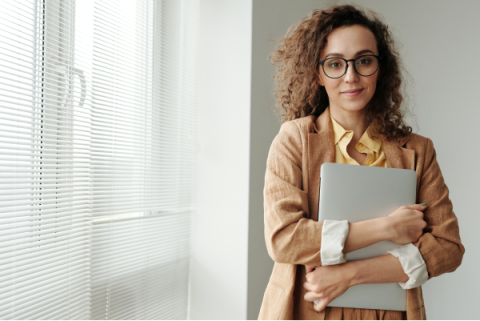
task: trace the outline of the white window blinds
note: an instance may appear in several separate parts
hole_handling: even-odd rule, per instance
[[[195,119],[195,32],[197,9],[196,0],[1,0],[0,5],[0,286],[0,319],[185,319],[187,315],[189,244],[189,226],[193,200]]]

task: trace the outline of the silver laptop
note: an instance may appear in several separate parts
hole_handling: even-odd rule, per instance
[[[416,172],[411,170],[330,163],[324,163],[321,168],[319,207],[318,220],[347,220],[352,223],[387,216],[401,206],[415,204],[416,196]],[[406,290],[402,289],[398,283],[384,283],[380,284],[362,284],[350,288],[343,294],[331,302],[328,306],[406,311]],[[385,255],[387,251],[394,248],[398,245],[391,241],[383,241],[372,245],[346,254],[347,261],[371,258]]]

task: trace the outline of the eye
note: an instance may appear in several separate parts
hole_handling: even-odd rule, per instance
[[[344,64],[343,60],[332,58],[334,59],[329,59],[327,63],[328,68],[335,69],[341,68],[345,65]]]
[[[368,56],[364,56],[357,60],[357,64],[362,65],[366,65],[370,64],[372,60],[371,57]]]

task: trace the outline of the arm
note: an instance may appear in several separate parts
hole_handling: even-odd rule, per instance
[[[423,214],[421,211],[425,210],[426,205],[414,204],[415,205],[403,206],[386,217],[368,220],[349,224],[348,221],[325,221],[323,227],[322,233],[321,258],[324,266],[346,263],[345,254],[362,248],[384,240],[390,240],[398,244],[401,244],[404,248],[398,247],[391,253],[398,257],[405,257],[405,255],[411,257],[410,264],[405,264],[407,265],[423,263],[423,259],[416,257],[420,255],[417,249],[405,248],[407,243],[416,242],[423,233],[426,223],[423,219]],[[306,271],[310,271],[314,267],[308,266]]]
[[[341,264],[346,262],[345,254],[387,239],[389,238],[389,226],[388,221],[384,218],[378,218],[359,222],[351,223],[345,220],[338,221],[336,220],[325,220],[323,225],[322,232],[321,256],[322,266]],[[313,266],[307,266],[307,271],[313,269]]]
[[[386,217],[369,220],[351,224],[350,230],[345,242],[344,254],[370,245],[377,242],[385,240],[390,240],[398,244],[403,245],[419,240],[426,225],[423,212],[427,207],[427,203],[417,204],[402,206]]]
[[[308,292],[305,295],[304,299],[308,301],[318,301],[313,308],[317,311],[321,311],[333,300],[345,292],[349,287],[360,284],[371,283],[384,283],[405,282],[410,278],[405,273],[398,259],[388,253],[387,255],[364,260],[350,261],[344,264],[331,266],[320,266],[306,276],[307,281],[304,286]]]
[[[346,254],[353,251],[369,246],[378,242],[390,239],[389,226],[388,221],[384,218],[378,218],[365,221],[351,223],[349,228],[349,232],[344,245],[343,253]]]
[[[346,268],[351,270],[350,274],[351,276],[350,282],[351,286],[362,284],[379,283],[390,283],[407,282],[409,278],[405,272],[399,260],[391,254],[387,254],[379,257],[368,259],[353,261],[349,261]]]
[[[264,214],[266,246],[269,254],[274,261],[280,263],[320,265],[320,248],[323,222],[318,222],[307,218],[308,208],[308,194],[303,190],[302,169],[302,142],[300,133],[296,125],[291,122],[287,122],[282,125],[279,133],[275,138],[268,153],[264,192]]]
[[[420,182],[418,189],[417,199],[428,202],[428,206],[424,213],[424,219],[427,224],[423,234],[417,242],[413,243],[419,250],[426,264],[428,272],[428,279],[438,276],[444,273],[455,271],[461,264],[465,249],[461,242],[457,218],[454,213],[452,204],[449,198],[449,191],[445,183],[439,166],[436,159],[436,153],[431,140],[427,139],[423,164],[422,165]]]

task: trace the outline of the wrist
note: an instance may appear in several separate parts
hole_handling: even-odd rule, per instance
[[[392,223],[390,218],[388,216],[386,217],[382,217],[381,220],[381,224],[380,222],[382,238],[384,240],[391,240],[395,237],[393,237],[394,231]]]
[[[344,265],[347,271],[346,275],[348,280],[349,286],[350,287],[360,284],[359,281],[358,274],[359,276],[359,269],[358,262],[360,261],[347,261]]]

